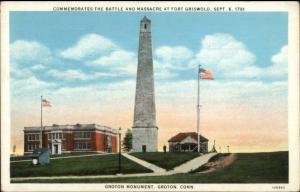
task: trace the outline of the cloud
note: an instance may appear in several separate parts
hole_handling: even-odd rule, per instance
[[[178,69],[184,69],[188,67],[188,62],[192,59],[193,55],[193,52],[189,49],[183,46],[163,46],[159,47],[154,51],[157,58],[157,62],[161,63],[160,64],[159,67],[169,68]]]
[[[32,92],[36,92],[38,89],[41,93],[41,89],[48,89],[54,87],[55,85],[54,83],[43,81],[38,79],[34,76],[30,76],[30,77],[22,79],[11,79],[12,84],[11,86],[11,90],[13,90],[13,93],[20,93],[24,94]]]
[[[61,55],[63,58],[75,60],[81,60],[85,59],[94,58],[108,51],[114,50],[115,49],[119,47],[113,42],[109,39],[100,35],[91,33],[93,34],[88,34],[82,37],[76,44],[71,47],[66,49],[61,52]]]
[[[206,35],[201,42],[201,48],[196,57],[191,63],[193,65],[200,63],[204,65],[218,74],[220,78],[230,79],[237,78],[245,78],[268,77],[281,77],[287,74],[287,47],[286,45],[281,48],[280,52],[272,56],[271,61],[271,65],[267,67],[262,67],[255,65],[256,59],[256,55],[249,51],[244,43],[239,41],[229,34],[215,33],[217,34]]]
[[[288,70],[288,46],[286,45],[281,48],[281,49],[278,53],[272,56],[271,61],[273,65],[272,66],[268,68],[268,74],[271,76],[284,76],[287,74]]]
[[[272,82],[254,81],[239,80],[239,81],[220,80],[218,81],[201,81],[200,88],[201,102],[210,105],[222,104],[238,102],[250,102],[263,105],[264,102],[271,101],[280,103],[283,101],[278,98],[286,99],[287,89],[288,86],[286,81],[276,81]],[[160,102],[165,103],[191,103],[196,102],[197,94],[197,80],[185,80],[183,81],[165,82],[161,82],[158,84],[156,84],[156,90],[157,98]]]
[[[156,61],[154,61],[154,75],[155,79],[159,80],[172,78],[177,76],[177,73],[173,72],[172,72],[168,69],[160,67],[160,63]]]
[[[121,49],[119,49],[109,53],[108,55],[102,56],[93,61],[92,61],[87,65],[92,66],[99,68],[105,69],[115,72],[113,73],[118,73],[121,75],[131,75],[129,76],[135,75],[136,71],[137,63],[137,57],[135,53]]]
[[[31,70],[27,68],[19,67],[16,65],[11,65],[10,68],[10,73],[12,78],[20,79],[27,78],[34,75]]]
[[[250,66],[254,64],[257,57],[247,49],[246,45],[239,41],[235,39],[232,35],[228,34],[217,33],[215,34],[205,36],[201,43],[201,47],[200,51],[196,56],[197,60],[202,64],[206,65],[208,67],[217,67],[219,70],[224,71],[238,70],[246,66]]]
[[[210,93],[216,94],[220,91],[220,99],[229,93],[234,97],[246,96],[251,93],[247,89],[252,86],[257,91],[264,93],[264,91],[270,83],[263,83],[263,89],[254,86],[248,78],[253,78],[263,76],[273,77],[281,76],[287,72],[287,45],[283,46],[279,51],[270,58],[271,64],[269,67],[260,67],[255,64],[256,56],[247,49],[246,45],[239,41],[230,34],[218,34],[207,35],[202,39],[201,49],[195,53],[185,46],[170,46],[164,45],[154,50],[154,77],[155,75],[157,90],[167,82],[167,87],[175,86],[173,90],[169,90],[168,94],[175,96],[187,93],[194,94],[191,90],[196,85],[194,80],[187,82],[188,77],[183,77],[190,73],[195,62],[204,64],[214,72],[218,72],[222,78],[218,77],[216,81],[210,82],[207,88],[207,82],[201,83],[205,90],[214,89]],[[35,41],[31,42],[20,40],[13,42],[11,50],[20,51],[20,47],[26,49],[24,53],[16,54],[11,54],[15,61],[30,60],[36,60],[36,62],[32,62],[30,67],[23,66],[19,67],[13,65],[11,69],[14,77],[22,79],[38,87],[49,83],[42,80],[40,76],[35,74],[42,72],[50,77],[51,84],[60,88],[69,87],[68,82],[75,81],[87,81],[86,86],[91,85],[98,84],[99,82],[91,80],[108,78],[111,80],[104,84],[108,85],[115,80],[119,82],[123,80],[118,77],[129,77],[130,80],[134,80],[137,68],[137,53],[119,47],[109,39],[100,35],[94,34],[87,34],[80,39],[74,46],[63,51],[64,56],[71,56],[71,54],[81,54],[75,59],[83,59],[77,69],[73,69],[69,66],[63,65],[58,68],[54,68],[51,62],[46,66],[39,59],[38,52],[46,58],[50,57],[52,62],[57,59],[45,45]],[[28,53],[33,50],[33,55]],[[90,58],[94,53],[94,59]],[[20,83],[15,85],[24,86]],[[260,84],[254,80],[256,85]],[[99,48],[99,43],[103,42]],[[35,53],[33,49],[38,49]],[[103,53],[98,53],[101,49]],[[180,86],[182,82],[185,86]],[[227,82],[232,80],[232,83]]]
[[[54,69],[52,70],[50,70],[46,73],[50,76],[61,80],[71,81],[78,80],[86,81],[84,80],[91,80],[99,78],[115,77],[119,74],[107,73],[99,72],[89,73],[85,73],[79,70],[71,69],[63,71],[54,70]]]
[[[50,69],[47,73],[48,75],[59,79],[63,79],[68,81],[70,80],[74,80],[78,79],[79,80],[85,80],[89,79],[89,76],[86,74],[78,70],[71,69],[64,71],[53,70],[55,69],[51,70]]]
[[[35,71],[37,71],[45,69],[45,66],[41,64],[37,64],[29,68]]]
[[[11,44],[10,45],[10,54],[11,62],[15,64],[20,63],[30,65],[36,64],[36,62],[40,62],[44,63],[48,62],[51,58],[51,52],[46,46],[41,43],[36,41],[17,40]]]
[[[10,44],[10,73],[12,78],[19,79],[24,79],[29,78],[35,76],[35,72],[39,71],[40,72],[46,68],[45,66],[47,65],[51,65],[51,62],[52,64],[54,58],[51,51],[48,47],[41,43],[36,41],[17,40]],[[35,83],[33,78],[29,79],[30,82],[31,80],[34,84]]]
[[[252,78],[261,76],[263,73],[263,69],[260,68],[255,66],[247,66],[244,68],[239,69],[241,70],[233,70],[228,72],[223,75],[226,77],[231,77],[248,78]]]
[[[155,54],[158,58],[153,60],[154,66],[154,73],[156,79],[165,79],[170,78],[176,76],[176,72],[171,72],[170,69],[179,69],[180,67],[184,68],[184,66],[188,60],[192,58],[192,52],[188,49],[184,47],[180,46],[174,47],[166,46],[162,46],[155,50]],[[109,70],[120,75],[135,76],[136,74],[138,61],[137,54],[133,52],[125,50],[120,48],[116,50],[112,51],[108,54],[100,57],[95,60],[88,63],[88,66],[93,66],[99,68],[97,69],[102,69]]]
[[[79,103],[82,105],[98,105],[102,107],[107,106],[114,106],[119,104],[122,105],[131,105],[134,100],[135,88],[135,80],[122,80],[124,81],[119,81],[107,83],[100,81],[95,84],[84,85],[73,87],[61,87],[52,91],[48,96],[51,97],[55,100],[62,105],[66,105],[69,106],[74,104],[74,102]]]
[[[271,66],[265,67],[251,66],[247,66],[237,71],[233,70],[231,72],[227,72],[224,76],[242,77],[246,78],[259,77],[268,77],[275,78],[282,77],[286,77],[288,70],[288,49],[287,45],[284,45],[279,52],[272,56],[271,59]]]
[[[125,65],[132,64],[132,62],[137,62],[136,60],[136,56],[133,52],[122,50],[117,50],[112,52],[108,55],[106,56],[103,56],[91,62],[93,64],[103,66],[119,66],[123,64]]]

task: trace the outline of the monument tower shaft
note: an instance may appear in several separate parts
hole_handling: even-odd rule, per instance
[[[153,64],[152,51],[151,28],[151,21],[145,16],[140,23],[139,45],[138,56],[138,65],[137,69],[136,90],[135,100],[134,117],[133,128],[132,132],[133,136],[133,151],[157,151],[157,132],[156,119],[155,96],[154,85]]]
[[[141,21],[140,28],[139,45],[138,60],[138,64],[136,86],[136,90],[134,118],[134,123],[133,127],[156,127],[155,102],[154,86],[153,67],[152,51],[151,34],[151,25],[150,20],[145,18]]]

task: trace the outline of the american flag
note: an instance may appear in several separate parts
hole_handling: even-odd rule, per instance
[[[199,68],[199,75],[201,79],[213,80],[214,78],[212,72],[209,71],[202,68]]]
[[[43,99],[42,102],[42,106],[45,107],[52,107],[51,102],[45,99]]]

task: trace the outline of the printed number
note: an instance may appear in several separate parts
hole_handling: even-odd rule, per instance
[[[272,186],[272,189],[276,189],[279,190],[277,189],[281,190],[285,189],[285,186]]]

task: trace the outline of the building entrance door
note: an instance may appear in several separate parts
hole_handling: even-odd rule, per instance
[[[54,146],[54,154],[58,154],[58,145],[56,143]]]
[[[61,145],[61,141],[54,140],[53,142],[52,140],[52,151],[51,149],[52,153],[53,154],[61,154],[62,152]]]
[[[142,151],[145,152],[146,152],[146,145],[142,145]]]

